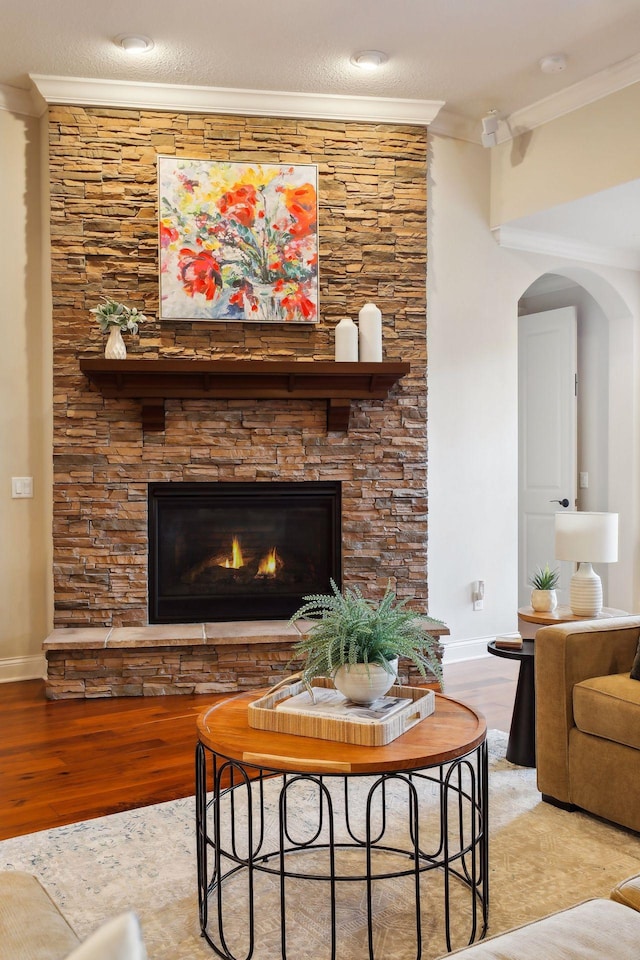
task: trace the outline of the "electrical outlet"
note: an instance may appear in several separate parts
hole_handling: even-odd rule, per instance
[[[473,582],[472,589],[472,603],[474,611],[478,611],[483,609],[484,593],[484,581],[480,580]]]
[[[588,489],[589,483],[589,479],[588,472],[584,471],[580,471],[579,476],[579,489]]]

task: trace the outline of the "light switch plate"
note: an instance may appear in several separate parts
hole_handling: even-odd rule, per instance
[[[33,477],[12,477],[12,498],[33,498]]]

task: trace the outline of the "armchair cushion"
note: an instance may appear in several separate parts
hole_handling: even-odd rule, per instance
[[[630,907],[640,912],[640,873],[622,881],[613,888],[610,895],[611,899]]]
[[[147,954],[142,938],[139,922],[135,914],[128,912],[120,915],[106,922],[96,930],[80,945],[69,954],[66,960],[146,960]]]
[[[637,956],[638,940],[640,933],[640,918],[635,911],[610,900],[597,899],[589,901],[500,935],[485,940],[448,955],[459,960],[559,960],[578,958],[585,960],[626,960]]]
[[[79,943],[78,938],[36,877],[22,871],[4,870],[0,872],[0,960],[63,960]]]
[[[573,686],[573,711],[575,726],[584,733],[640,750],[640,684],[634,681],[625,673],[589,678]]]

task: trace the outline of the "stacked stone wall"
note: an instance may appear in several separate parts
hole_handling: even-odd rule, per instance
[[[419,127],[185,114],[61,106],[49,110],[54,382],[54,597],[56,626],[134,626],[147,624],[147,484],[152,481],[279,480],[341,480],[343,495],[343,570],[345,582],[379,596],[390,579],[401,597],[416,597],[416,608],[426,609],[427,498],[426,493],[426,130]],[[319,165],[320,323],[311,325],[158,321],[157,155]],[[106,294],[140,307],[149,318],[137,337],[126,339],[130,356],[148,358],[275,359],[332,360],[334,327],[342,316],[355,317],[363,303],[374,300],[383,312],[384,360],[410,360],[411,368],[386,401],[354,402],[348,434],[327,433],[324,401],[168,400],[165,432],[143,435],[137,401],[104,399],[79,371],[78,358],[103,356],[104,340],[89,311]]]
[[[122,696],[153,696],[157,695],[231,693],[261,688],[276,682],[300,668],[300,661],[292,660],[292,644],[277,641],[268,645],[248,645],[166,646],[158,649],[132,648],[48,651],[47,692],[48,699],[83,699]]]

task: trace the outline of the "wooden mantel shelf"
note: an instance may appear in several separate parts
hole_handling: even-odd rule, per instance
[[[385,399],[396,382],[411,370],[408,362],[353,363],[328,361],[208,360],[153,360],[138,358],[129,358],[124,360],[80,359],[80,369],[106,398],[133,398],[141,401],[143,431],[163,431],[165,427],[165,399],[325,399],[327,403],[327,431],[347,431],[351,402],[358,399]]]

